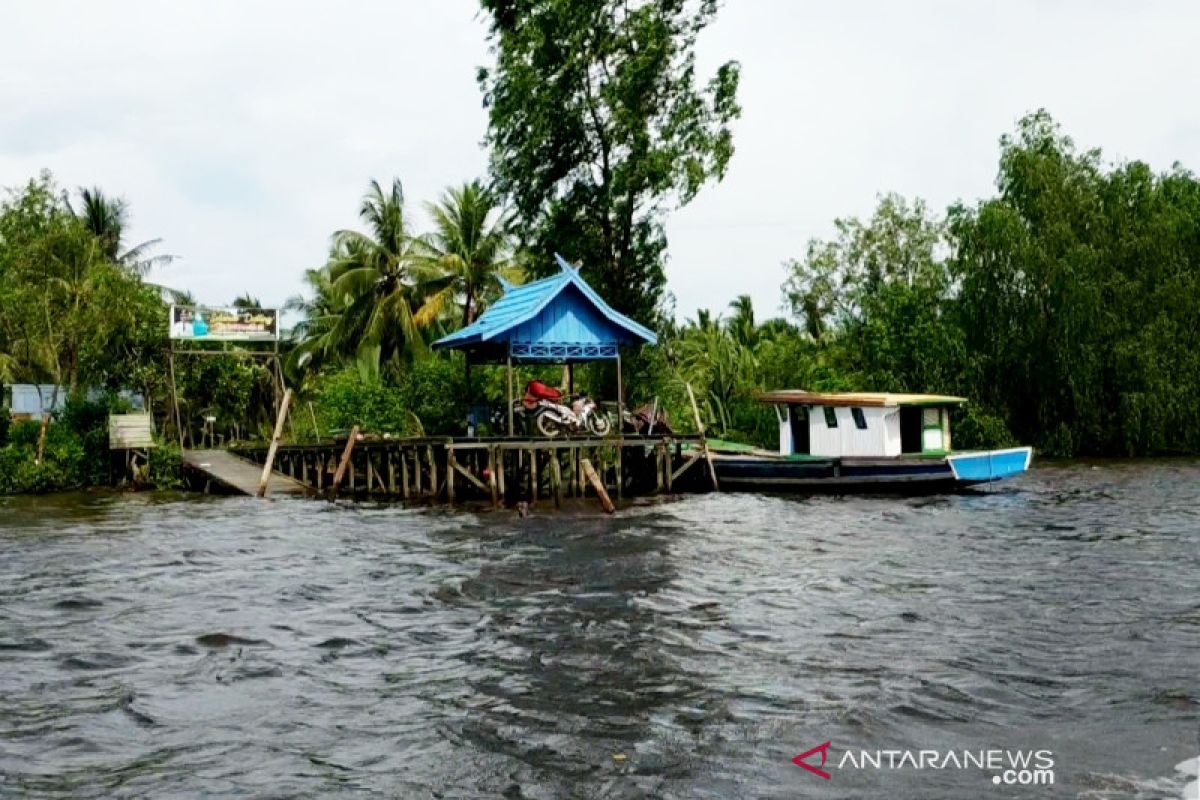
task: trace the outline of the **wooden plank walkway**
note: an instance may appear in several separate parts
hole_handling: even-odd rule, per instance
[[[228,488],[246,495],[256,495],[263,467],[223,450],[186,450],[182,458],[185,466],[201,473]],[[270,477],[267,489],[267,496],[303,496],[311,493],[306,485],[292,478],[273,471]]]

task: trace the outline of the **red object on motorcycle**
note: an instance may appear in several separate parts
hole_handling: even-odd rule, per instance
[[[533,404],[540,400],[546,400],[559,401],[562,396],[562,392],[555,388],[547,385],[540,381],[534,380],[527,383],[524,400],[527,405]]]

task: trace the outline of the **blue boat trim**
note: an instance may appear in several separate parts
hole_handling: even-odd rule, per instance
[[[1020,447],[998,450],[950,454],[946,459],[957,481],[974,483],[1000,480],[1027,471],[1030,465],[1032,456],[1032,447]]]

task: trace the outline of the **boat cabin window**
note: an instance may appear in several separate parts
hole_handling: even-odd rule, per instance
[[[828,428],[836,428],[838,425],[836,413],[836,408],[829,406],[824,406],[823,409],[826,424]]]
[[[852,408],[851,411],[856,428],[860,430],[866,430],[868,427],[864,412],[861,408]]]
[[[924,451],[940,451],[944,449],[942,418],[942,408],[924,408],[923,416],[922,447]]]

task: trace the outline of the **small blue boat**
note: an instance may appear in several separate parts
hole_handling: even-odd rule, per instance
[[[779,423],[779,453],[743,447],[726,448],[717,443],[710,445],[718,481],[723,489],[758,491],[879,491],[930,492],[945,491],[1005,479],[1028,470],[1033,448],[1021,447],[987,451],[952,452],[949,420],[950,410],[966,402],[965,398],[944,395],[884,393],[820,393],[798,390],[767,392],[759,398],[774,407]]]

